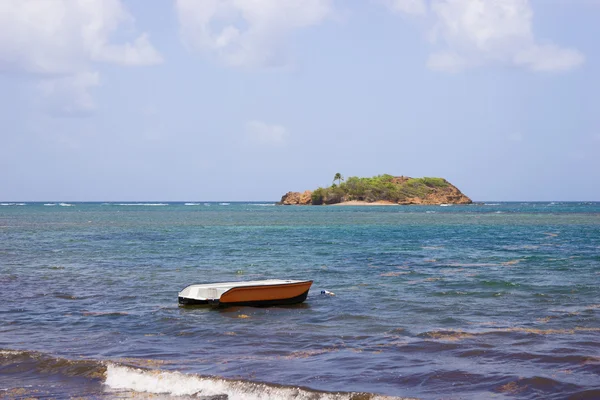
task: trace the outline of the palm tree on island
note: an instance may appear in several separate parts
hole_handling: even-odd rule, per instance
[[[334,183],[337,180],[338,181],[338,185],[342,183],[340,182],[345,179],[343,177],[339,172],[337,173],[336,173],[333,179]]]

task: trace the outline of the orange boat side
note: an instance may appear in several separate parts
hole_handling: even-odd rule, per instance
[[[238,303],[257,302],[283,300],[298,297],[307,292],[310,288],[313,282],[311,281],[304,282],[273,285],[263,286],[265,285],[253,286],[235,287],[222,294],[220,298],[220,303]]]

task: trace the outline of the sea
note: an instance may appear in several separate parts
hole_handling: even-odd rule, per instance
[[[425,206],[277,206],[272,202],[186,202],[28,203],[0,203],[0,398],[169,399],[235,400],[240,399],[600,399],[600,202],[488,202],[469,205]],[[178,292],[191,283],[272,279],[314,280],[307,299],[300,305],[272,307],[179,307]]]

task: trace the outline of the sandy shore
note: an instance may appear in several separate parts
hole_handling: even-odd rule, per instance
[[[385,201],[381,200],[381,201],[372,202],[360,201],[349,201],[340,203],[332,204],[334,206],[384,206],[397,205],[399,204],[388,201]]]

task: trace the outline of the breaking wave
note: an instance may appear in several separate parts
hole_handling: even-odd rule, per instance
[[[108,364],[106,372],[106,385],[113,389],[159,394],[167,394],[175,396],[189,396],[219,399],[238,400],[280,399],[285,400],[291,399],[306,400],[350,400],[400,399],[396,397],[389,397],[363,393],[350,393],[320,392],[302,388],[282,386],[238,380],[232,380],[181,373],[156,370],[148,370],[112,364]]]
[[[145,398],[149,395],[175,396],[179,399],[185,398],[223,400],[257,400],[261,399],[290,400],[394,400],[403,398],[364,393],[324,392],[304,388],[221,378],[144,368],[136,365],[124,365],[117,362],[86,359],[71,360],[36,351],[0,350],[0,368],[9,372],[14,381],[18,382],[19,374],[27,375],[36,374],[40,377],[60,375],[64,377],[62,381],[71,380],[72,384],[84,385],[96,382],[95,397],[104,397],[112,392],[130,398]],[[127,363],[144,365],[147,360],[126,359]],[[64,396],[67,392],[50,392],[44,394]],[[76,392],[76,387],[70,387],[70,393]],[[6,394],[11,396],[9,384]],[[21,388],[15,394],[24,394]],[[86,395],[94,395],[88,391]]]

